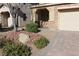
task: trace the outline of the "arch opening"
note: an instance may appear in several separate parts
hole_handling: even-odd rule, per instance
[[[35,21],[38,25],[38,27],[43,27],[47,24],[45,24],[49,19],[49,13],[48,9],[44,8],[45,9],[38,9],[36,12],[36,21]]]

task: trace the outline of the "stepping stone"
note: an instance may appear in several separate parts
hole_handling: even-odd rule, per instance
[[[26,42],[30,40],[30,38],[28,34],[20,33],[19,36],[19,38],[18,38],[21,43],[26,44]]]

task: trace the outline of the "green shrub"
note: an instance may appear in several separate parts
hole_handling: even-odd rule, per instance
[[[16,44],[10,40],[8,40],[5,44],[5,46],[3,48],[3,55],[8,56],[27,56],[31,55],[31,51],[29,47],[25,45],[21,44]]]
[[[26,27],[26,31],[31,32],[36,32],[34,33],[38,32],[38,25],[34,23],[29,23],[31,24],[27,24]]]
[[[34,42],[35,46],[39,49],[43,48],[48,45],[49,42],[46,38],[42,37],[41,38],[37,40]]]

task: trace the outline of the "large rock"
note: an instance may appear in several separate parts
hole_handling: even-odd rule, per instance
[[[20,42],[24,44],[28,41],[30,40],[30,38],[28,34],[20,33],[19,36],[19,38],[18,38]]]

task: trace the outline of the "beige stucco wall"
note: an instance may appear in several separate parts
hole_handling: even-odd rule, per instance
[[[32,9],[32,17],[31,19],[34,23],[36,19],[35,18],[36,10],[38,9]]]
[[[52,7],[47,7],[47,8],[49,11],[49,15],[48,28],[51,30],[56,30],[57,28],[57,19],[58,15],[57,11],[58,13],[57,8],[56,6],[50,6]]]
[[[54,7],[47,7],[47,8],[49,12],[49,20],[47,21],[53,21],[54,19]],[[51,12],[50,13],[50,11],[51,11]]]

